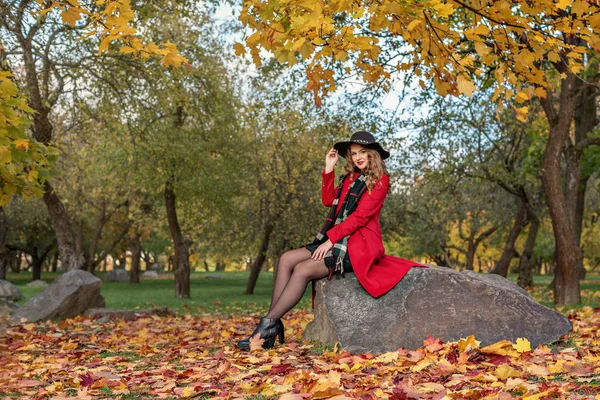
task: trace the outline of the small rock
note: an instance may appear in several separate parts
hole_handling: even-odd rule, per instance
[[[48,285],[48,283],[42,280],[35,280],[26,284],[26,286],[31,287],[47,287]]]
[[[96,308],[88,309],[83,315],[98,318],[103,321],[110,319],[120,319],[131,320],[143,316],[153,315],[162,316],[174,316],[175,314],[167,307],[156,307],[149,309],[139,309],[133,310],[101,308]]]
[[[155,271],[163,271],[164,269],[165,268],[161,265],[157,263],[154,263],[149,266],[148,270]]]
[[[104,281],[107,282],[125,282],[129,281],[128,272],[127,270],[123,269],[112,269],[114,270],[107,271],[104,276]]]
[[[10,321],[16,323],[20,323],[23,319],[30,322],[34,322],[42,320],[58,318],[70,318],[81,314],[89,308],[105,306],[104,298],[100,295],[101,280],[90,273],[82,270],[72,270],[61,275],[45,288],[16,311],[12,316]]]
[[[8,281],[4,280],[0,280],[0,299],[6,299],[9,301],[18,301],[23,298],[23,297],[19,289],[15,285]]]
[[[214,275],[208,274],[204,276],[204,279],[212,280],[213,279],[220,279],[224,278],[220,275]]]
[[[144,272],[140,274],[140,279],[158,279],[159,277],[158,273],[155,271],[144,271]]]

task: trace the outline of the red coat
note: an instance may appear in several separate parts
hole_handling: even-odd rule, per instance
[[[389,185],[389,177],[384,174],[369,194],[368,190],[362,195],[354,212],[348,216],[346,220],[327,231],[327,235],[333,244],[349,234],[348,251],[353,270],[358,280],[368,293],[375,298],[382,296],[390,290],[401,280],[412,266],[428,268],[426,266],[401,258],[385,255],[379,222],[379,216],[386,197]],[[335,198],[335,172],[326,174],[323,170],[322,201],[325,206],[331,207]],[[341,196],[345,195],[349,184],[348,179],[342,191]],[[344,200],[342,196],[340,203]]]

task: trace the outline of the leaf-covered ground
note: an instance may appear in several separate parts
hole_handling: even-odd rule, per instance
[[[233,344],[251,332],[259,315],[233,317],[215,314],[171,317],[142,317],[133,321],[116,320],[103,322],[82,317],[56,322],[32,323],[17,327],[0,326],[0,392],[3,396],[29,399],[164,398],[183,398],[264,399],[271,398],[294,399],[352,398],[371,399],[551,399],[600,399],[600,309],[585,307],[568,315],[576,329],[559,343],[530,350],[528,341],[502,342],[481,348],[473,336],[447,344],[431,337],[416,351],[401,350],[380,355],[356,354],[319,347],[301,340],[301,331],[313,315],[306,311],[291,312],[285,320],[287,343],[270,350],[238,351]]]

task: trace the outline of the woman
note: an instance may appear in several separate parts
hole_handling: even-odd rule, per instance
[[[364,289],[374,297],[379,297],[386,293],[398,283],[412,266],[422,266],[411,261],[385,255],[379,224],[379,215],[389,188],[389,177],[383,160],[389,157],[389,153],[381,147],[369,132],[360,131],[353,134],[349,141],[336,143],[326,156],[326,165],[322,175],[322,201],[325,206],[332,206],[322,229],[313,242],[301,248],[284,253],[280,259],[272,296],[271,306],[267,315],[261,319],[251,338],[258,334],[264,339],[263,348],[272,348],[277,337],[284,344],[284,328],[280,318],[300,301],[309,282],[326,277],[331,278],[332,274],[353,271]],[[348,162],[338,189],[334,188],[334,168],[338,161],[338,154],[345,156]],[[238,348],[245,350],[249,349],[249,338],[238,341]]]

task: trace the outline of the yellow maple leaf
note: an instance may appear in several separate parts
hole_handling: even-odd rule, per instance
[[[469,337],[461,339],[458,342],[458,348],[459,352],[464,353],[478,348],[481,342],[476,340],[475,339],[474,335],[470,335]]]
[[[573,0],[560,0],[555,5],[558,9],[567,10],[565,9],[573,3]]]
[[[494,372],[493,371],[493,375],[502,380],[504,380],[511,377],[518,377],[522,374],[519,371],[511,367],[507,364],[503,364],[499,366],[498,366]]]
[[[67,24],[73,27],[75,26],[77,21],[80,19],[82,11],[80,8],[76,7],[69,7],[62,12],[61,15],[62,22]]]
[[[543,392],[538,393],[534,395],[526,396],[523,397],[523,400],[535,400],[540,399],[554,393],[554,389],[550,389]]]
[[[15,148],[19,150],[28,150],[29,146],[29,141],[26,139],[21,138],[14,141]]]
[[[473,93],[476,89],[475,85],[471,80],[467,78],[462,75],[460,75],[457,79],[457,83],[458,91],[463,94],[464,94],[469,97],[471,97]]]
[[[454,11],[454,8],[452,4],[448,3],[443,3],[439,2],[439,3],[434,5],[433,7],[437,12],[438,16],[445,18],[449,17]]]
[[[519,338],[516,340],[516,344],[512,345],[514,346],[512,347],[520,353],[531,351],[531,345],[528,339],[524,338]]]
[[[260,337],[260,333],[258,333],[254,335],[254,336],[250,338],[250,351],[262,350],[262,346],[264,342],[264,339]]]
[[[181,394],[182,397],[187,398],[191,397],[195,392],[195,391],[194,387],[186,386]]]
[[[526,370],[529,374],[537,376],[546,376],[550,375],[550,373],[548,369],[543,366],[542,366],[535,364],[531,364],[526,367]]]
[[[563,373],[565,371],[563,366],[565,362],[564,360],[557,360],[555,364],[553,365],[549,365],[548,367],[548,371],[553,374]]]
[[[419,19],[415,19],[408,24],[407,29],[407,30],[412,31],[419,25],[423,23],[423,21]]]
[[[246,50],[244,46],[241,43],[237,42],[235,42],[233,48],[234,46],[234,51],[237,56],[241,56],[245,54],[246,54]]]
[[[517,112],[516,118],[520,121],[523,122],[527,122],[527,118],[529,109],[529,107],[525,106],[524,107],[516,108],[515,107],[515,111]]]
[[[523,103],[528,100],[529,100],[529,96],[524,92],[522,91],[516,94],[515,99],[518,103]]]

